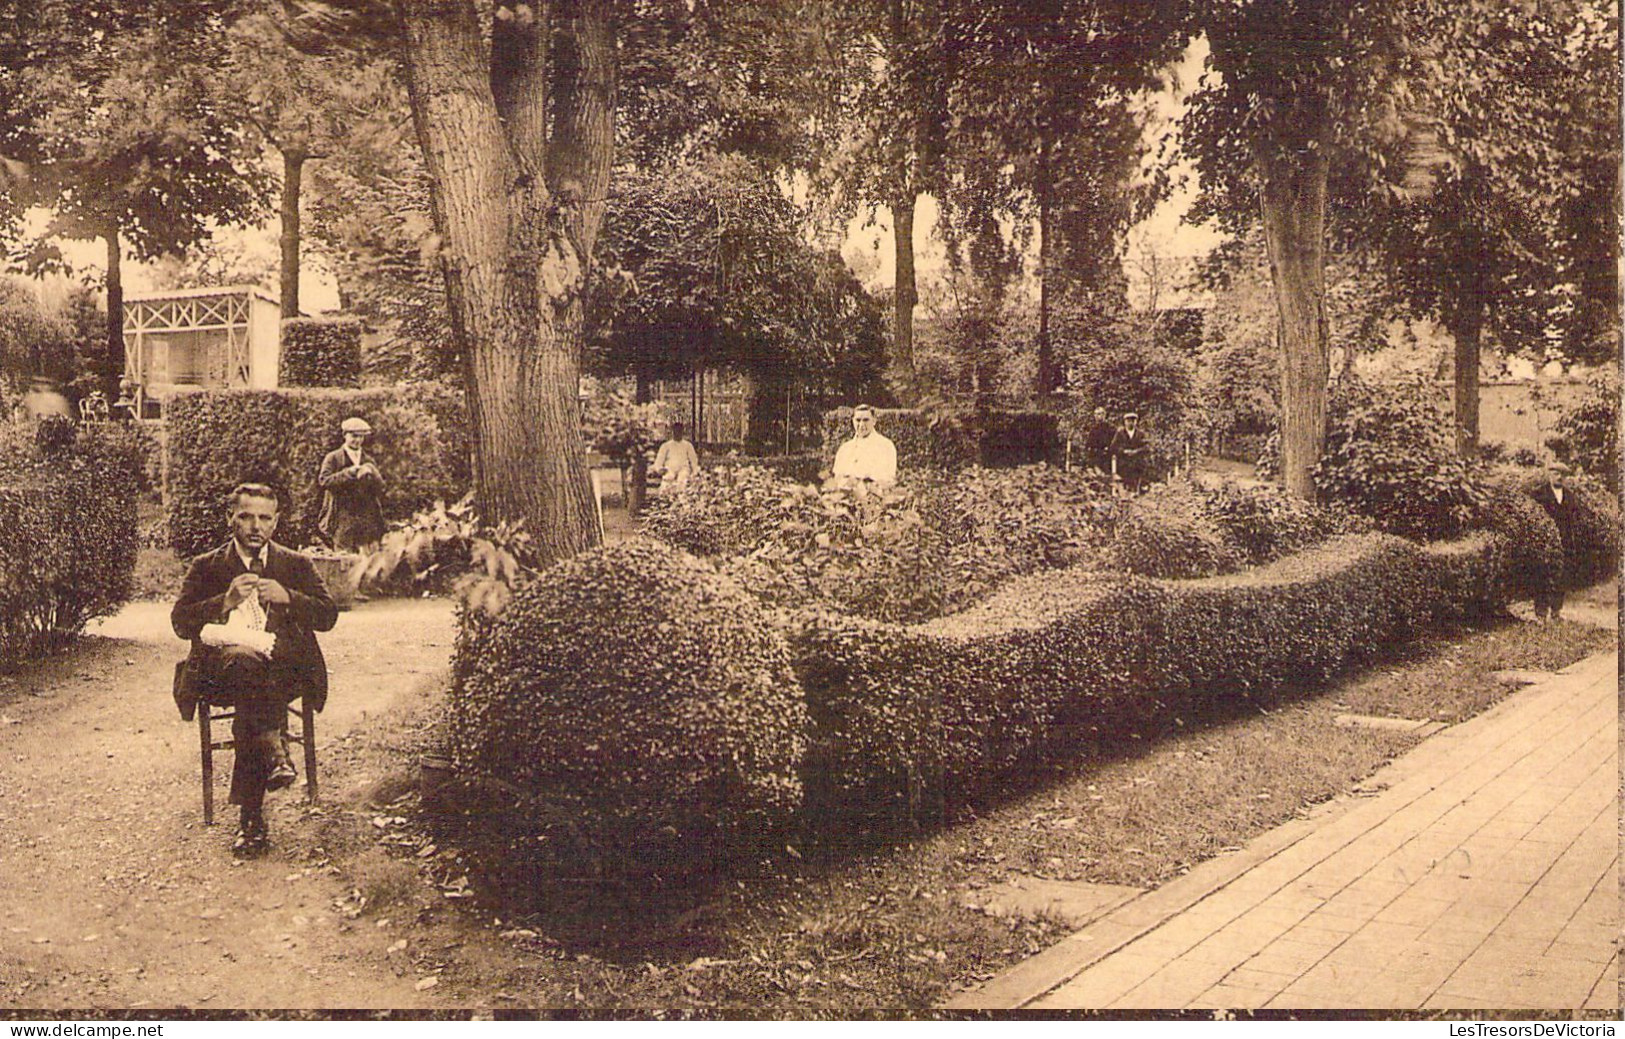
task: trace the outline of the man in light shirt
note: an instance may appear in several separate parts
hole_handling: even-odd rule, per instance
[[[229,801],[240,806],[241,820],[233,853],[246,857],[261,854],[269,843],[262,805],[266,791],[287,788],[296,779],[285,736],[287,704],[303,696],[319,712],[327,695],[327,668],[314,633],[333,629],[338,610],[309,559],[272,541],[279,517],[278,496],[264,484],[238,484],[227,501],[231,540],[192,561],[171,616],[173,631],[193,644],[174,694],[184,720],[191,720],[199,698],[234,705],[232,732],[235,748]]]
[[[866,405],[860,405],[853,412],[854,436],[840,446],[835,457],[832,472],[835,479],[845,485],[869,489],[883,489],[893,485],[897,478],[897,459],[895,446],[891,440],[876,431],[874,410]]]
[[[691,441],[685,439],[685,425],[681,422],[672,422],[670,429],[670,438],[660,445],[650,473],[662,478],[658,489],[660,493],[670,493],[683,487],[699,472],[700,466],[696,451]]]

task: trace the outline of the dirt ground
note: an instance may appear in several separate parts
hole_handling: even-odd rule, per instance
[[[442,600],[368,602],[345,614],[323,642],[334,677],[329,707],[318,719],[318,743],[336,768],[321,777],[330,793],[319,806],[305,806],[302,785],[274,797],[270,815],[274,851],[262,860],[239,863],[229,853],[236,810],[223,804],[229,753],[218,788],[216,826],[202,826],[196,725],[181,722],[168,690],[173,664],[186,648],[169,630],[166,604],[137,602],[98,626],[73,651],[0,681],[0,1006],[52,1008],[322,1008],[429,1008],[447,1005],[437,966],[447,958],[477,959],[480,939],[357,911],[356,898],[318,843],[332,814],[365,809],[358,794],[373,777],[346,775],[341,751],[350,732],[417,684],[439,681],[448,658],[454,629],[451,605]]]

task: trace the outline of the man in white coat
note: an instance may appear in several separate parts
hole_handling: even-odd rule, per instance
[[[897,477],[897,459],[895,446],[892,441],[875,430],[875,416],[872,408],[861,404],[853,413],[854,436],[839,447],[835,458],[832,472],[835,479],[844,485],[869,489],[883,489],[895,484]]]

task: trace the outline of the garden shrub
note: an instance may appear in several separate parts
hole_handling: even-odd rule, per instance
[[[1379,655],[1394,643],[1439,621],[1485,615],[1505,604],[1508,555],[1502,538],[1482,533],[1459,542],[1421,546],[1386,534],[1347,535],[1272,565],[1234,575],[1183,583],[1073,569],[1017,579],[981,605],[954,616],[907,628],[814,610],[799,614],[790,642],[813,724],[805,772],[810,818],[930,813],[966,799],[1093,731],[1118,732],[1116,719],[1147,716],[1161,702],[1172,706],[1323,680],[1351,662]]]
[[[48,454],[13,429],[0,439],[4,462],[0,467],[0,662],[13,663],[79,633],[90,619],[116,611],[130,596],[137,549],[136,480],[125,459],[96,438],[74,439],[72,423],[67,423],[68,440],[60,440],[61,426],[47,432]]]
[[[489,778],[524,794],[536,832],[560,857],[597,859],[617,868],[683,872],[786,826],[802,803],[798,769],[808,722],[785,642],[757,603],[708,564],[650,539],[636,539],[569,559],[518,590],[508,607],[492,620],[466,611],[454,658],[454,681],[448,712],[448,750],[464,775]]]
[[[1510,556],[1508,579],[1510,597],[1515,600],[1528,599],[1555,589],[1563,582],[1565,567],[1564,545],[1556,523],[1541,505],[1528,494],[1523,484],[1525,475],[1504,473],[1487,482],[1476,526],[1502,534],[1508,544]]]
[[[1062,440],[1057,415],[1036,411],[993,411],[975,413],[967,423],[979,447],[980,465],[995,468],[1053,463],[1060,461]]]
[[[1341,534],[1369,532],[1371,522],[1337,503],[1315,504],[1290,494],[1277,486],[1265,484],[1241,485],[1226,480],[1221,486],[1203,492],[1203,510],[1218,528],[1225,543],[1247,563],[1254,565],[1273,561]]]
[[[84,435],[96,440],[111,457],[119,459],[135,480],[138,493],[142,499],[154,503],[162,502],[163,474],[162,443],[158,434],[147,424],[136,422],[122,423],[105,423],[85,427]]]
[[[1146,576],[1168,578],[1197,578],[1228,572],[1241,565],[1242,559],[1225,540],[1222,530],[1209,514],[1205,493],[1186,482],[1160,486],[1133,501],[1116,531],[1108,556],[1114,569]]]
[[[1114,511],[1099,475],[1063,472],[1043,465],[999,471],[972,467],[950,475],[928,472],[905,473],[895,489],[866,495],[843,489],[822,490],[778,478],[752,464],[706,469],[679,493],[657,497],[651,504],[644,528],[656,537],[700,555],[729,557],[718,564],[763,600],[777,606],[830,605],[861,616],[898,621],[921,620],[960,608],[1014,575],[1072,563],[1100,549]]]
[[[361,322],[353,317],[340,318],[289,318],[281,322],[281,362],[279,380],[283,386],[359,388],[362,368]]]
[[[1530,567],[1548,568],[1554,550],[1543,523],[1530,519],[1507,522],[1500,517],[1510,514],[1531,516],[1530,507],[1546,516],[1556,534],[1557,570],[1561,584],[1567,589],[1580,589],[1615,575],[1620,559],[1620,526],[1617,500],[1595,481],[1582,475],[1565,478],[1566,499],[1553,517],[1532,497],[1548,480],[1545,470],[1504,466],[1491,470],[1484,478],[1490,503],[1480,512],[1479,525],[1506,532],[1521,554],[1531,558]],[[1511,501],[1514,496],[1524,498],[1528,503]]]
[[[1586,393],[1559,417],[1553,436],[1545,442],[1558,459],[1602,481],[1609,491],[1618,494],[1620,487],[1620,460],[1618,440],[1618,422],[1621,388],[1618,372],[1611,368],[1605,368],[1588,378]]]
[[[1457,536],[1469,529],[1479,510],[1481,491],[1467,462],[1456,453],[1448,401],[1429,383],[1369,383],[1352,374],[1343,376],[1334,387],[1328,406],[1327,436],[1322,455],[1312,475],[1320,499],[1338,501],[1371,518],[1379,529],[1416,540],[1433,540]],[[1279,438],[1272,434],[1259,463],[1259,475],[1269,478],[1279,474]]]
[[[176,399],[166,410],[169,525],[172,546],[179,555],[196,555],[224,539],[224,498],[233,486],[246,480],[267,483],[278,491],[283,510],[277,540],[298,547],[317,543],[321,493],[316,481],[323,455],[340,444],[339,423],[351,414],[366,418],[375,430],[366,447],[376,458],[385,480],[385,519],[403,519],[439,500],[455,501],[470,483],[467,429],[458,394],[434,383],[363,390],[224,390],[200,392]]]

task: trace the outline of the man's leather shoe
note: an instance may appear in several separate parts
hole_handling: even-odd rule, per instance
[[[232,849],[234,855],[241,858],[252,858],[263,854],[268,848],[268,831],[262,818],[255,820],[246,820],[239,828]]]
[[[297,780],[297,773],[294,767],[285,736],[274,735],[268,738],[268,755],[272,765],[267,777],[266,784],[267,791],[279,791],[292,786]]]
[[[279,791],[295,785],[297,778],[297,773],[290,760],[281,760],[274,764],[266,780],[266,791]]]

